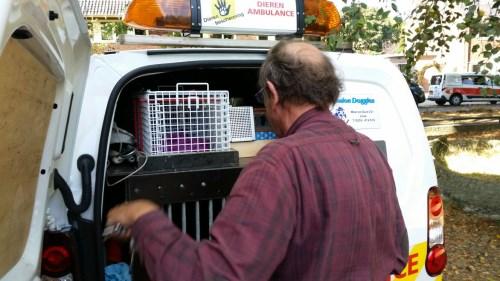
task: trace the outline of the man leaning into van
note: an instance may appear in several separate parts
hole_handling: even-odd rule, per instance
[[[408,252],[407,233],[396,195],[395,186],[390,167],[373,142],[332,115],[329,109],[339,96],[341,84],[329,59],[315,47],[306,43],[282,41],[271,50],[261,68],[259,81],[268,120],[280,139],[268,144],[243,171],[235,184],[224,208],[217,218],[211,230],[212,239],[197,242],[179,230],[159,207],[150,201],[140,200],[126,203],[113,208],[108,214],[108,224],[119,223],[129,228],[148,273],[153,280],[366,280],[383,281],[392,273],[399,273],[405,265]]]

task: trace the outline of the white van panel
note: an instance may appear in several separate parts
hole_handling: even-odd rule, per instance
[[[375,108],[378,112],[380,128],[373,128],[358,130],[374,140],[384,140],[386,145],[388,161],[392,169],[396,184],[398,198],[409,234],[410,250],[412,246],[427,240],[427,192],[430,187],[438,185],[431,153],[419,114],[409,93],[401,93],[409,90],[404,81],[399,72],[394,66],[385,61],[370,57],[354,57],[342,55],[335,63],[345,81],[345,89],[341,96],[364,96],[371,95],[375,100]]]
[[[422,175],[425,175],[424,167],[433,165],[426,165],[430,159],[421,151],[421,147],[427,147],[426,144],[418,144],[412,141],[405,131],[406,129],[397,111],[391,105],[392,100],[389,94],[382,88],[378,85],[358,82],[352,82],[348,80],[345,83],[345,90],[341,96],[366,96],[368,92],[375,100],[375,105],[372,109],[378,111],[374,115],[378,118],[380,127],[376,128],[362,129],[357,130],[377,141],[384,141],[386,145],[387,158],[392,168],[397,189],[397,193],[408,230],[412,228],[420,229],[426,220],[422,220],[422,213],[426,213],[427,201],[426,193],[422,191],[435,185],[435,181],[431,180],[424,182]],[[412,244],[426,240],[426,234],[424,230],[423,236],[410,235]],[[432,169],[427,175],[431,179],[434,175]],[[405,206],[412,206],[411,208],[403,207]]]
[[[251,61],[255,60],[260,61],[264,58],[262,54],[248,53],[243,54],[239,53],[210,53],[210,54],[199,52],[195,53],[195,52],[184,53],[180,52],[171,52],[167,49],[161,49],[157,50],[147,50],[150,52],[166,52],[163,54],[158,53],[150,55],[147,55],[146,50],[134,51],[127,51],[114,55],[115,54],[101,55],[95,55],[94,58],[102,60],[105,64],[109,65],[112,69],[121,75],[124,75],[135,69],[147,66],[170,63],[186,63],[198,61],[213,61],[215,62],[223,60],[240,60]],[[203,50],[214,50],[207,48]],[[183,51],[190,50],[188,49],[183,49]],[[194,51],[200,49],[192,49]]]
[[[73,158],[71,163],[76,163],[71,166],[71,176],[68,183],[71,188],[76,202],[79,202],[81,195],[81,177],[76,165],[78,157],[83,154],[91,154],[96,160],[100,157],[107,157],[107,155],[98,156],[98,149],[104,117],[111,92],[121,76],[110,68],[97,57],[92,57],[87,81],[85,98],[83,101],[80,116],[77,127],[76,139],[78,140],[75,146],[75,153],[73,153]],[[94,203],[93,200],[90,206],[81,216],[86,219],[93,220],[93,207]],[[92,184],[93,192],[95,189],[95,169],[92,174]]]

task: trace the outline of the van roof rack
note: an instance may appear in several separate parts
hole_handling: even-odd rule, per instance
[[[117,39],[118,43],[126,45],[152,45],[161,46],[184,47],[199,47],[222,48],[270,49],[280,41],[273,40],[249,40],[227,39],[208,38],[186,37],[170,37],[155,35],[138,35],[120,34]],[[321,49],[325,47],[323,43],[319,41],[307,41],[310,43]]]

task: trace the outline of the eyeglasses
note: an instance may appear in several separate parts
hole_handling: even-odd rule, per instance
[[[260,89],[260,90],[256,92],[254,96],[256,100],[259,104],[264,104],[264,94],[266,87],[267,86],[265,86]]]

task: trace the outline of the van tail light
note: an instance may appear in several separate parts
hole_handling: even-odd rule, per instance
[[[446,251],[444,247],[444,245],[435,245],[435,246],[431,248],[428,252],[426,263],[426,269],[429,275],[432,276],[436,276],[440,274],[444,269],[446,265],[447,261],[447,256]]]
[[[121,241],[117,239],[111,238],[112,239],[108,239],[105,243],[106,251],[106,258],[108,263],[116,263],[125,261],[124,256],[123,241]]]
[[[447,254],[444,245],[444,204],[438,187],[431,187],[428,192],[428,241],[427,248],[426,267],[427,273],[431,276],[436,276],[442,273],[447,263]]]
[[[75,246],[75,242],[71,232],[61,232],[45,231],[44,235],[42,255],[42,263],[41,268],[42,280],[56,280],[63,281],[61,280],[69,281],[78,280],[74,278],[76,262],[75,257],[76,250]]]

